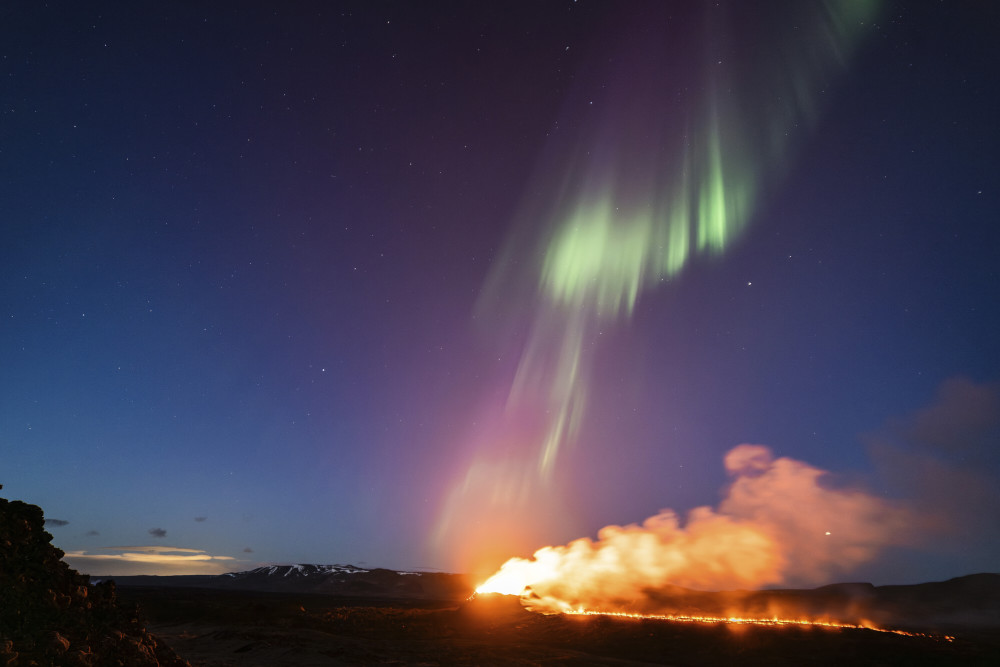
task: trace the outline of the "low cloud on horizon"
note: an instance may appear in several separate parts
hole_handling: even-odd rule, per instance
[[[147,532],[152,536],[158,538],[164,538],[168,532],[165,529],[159,528],[152,528]]]
[[[60,527],[68,525],[70,522],[66,520],[57,519],[51,518],[47,518],[44,522],[46,526]]]
[[[237,561],[233,557],[212,555],[203,550],[181,547],[145,545],[147,546],[119,546],[102,548],[99,553],[90,552],[83,550],[67,551],[63,560],[73,568],[83,573],[99,576],[210,574],[221,574],[232,571]]]

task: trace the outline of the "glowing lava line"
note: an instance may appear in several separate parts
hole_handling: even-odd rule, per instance
[[[921,637],[951,642],[955,637],[947,635],[937,635],[879,627],[868,623],[855,624],[829,620],[828,621],[774,618],[696,616],[692,615],[660,614],[644,614],[625,612],[608,612],[578,609],[561,612],[567,615],[586,616],[602,616],[618,618],[645,619],[689,623],[751,625],[783,627],[790,626],[866,630],[912,637]]]
[[[813,620],[772,617],[767,618],[761,617],[696,615],[680,614],[647,614],[631,612],[600,611],[581,608],[565,608],[557,612],[539,612],[525,606],[525,611],[547,615],[557,615],[593,617],[598,616],[602,617],[687,623],[739,625],[749,625],[771,627],[790,627],[832,629],[863,630],[909,637],[932,639],[939,641],[954,642],[954,636],[908,631],[881,627],[869,622],[850,623],[833,620]],[[481,595],[514,597],[508,594],[486,593],[478,590],[466,599],[471,602]]]

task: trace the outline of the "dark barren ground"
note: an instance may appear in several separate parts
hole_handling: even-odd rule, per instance
[[[994,631],[955,632],[954,641],[880,633],[867,630],[784,628],[694,624],[598,617],[546,616],[525,611],[514,598],[485,597],[468,602],[343,597],[330,595],[166,587],[122,586],[119,590],[122,601],[138,603],[148,622],[148,629],[194,665],[216,666],[365,665],[976,665],[1000,665],[1000,639]]]

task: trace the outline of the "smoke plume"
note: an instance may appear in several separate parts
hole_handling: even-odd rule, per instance
[[[684,522],[673,510],[665,510],[637,525],[604,527],[595,540],[583,537],[566,545],[541,548],[531,559],[511,558],[479,591],[519,594],[530,586],[534,607],[555,611],[577,608],[615,608],[627,603],[632,606],[645,595],[673,586],[707,590],[755,588],[770,584],[817,584],[874,557],[884,546],[906,544],[908,527],[914,518],[909,511],[857,488],[835,488],[827,482],[827,473],[804,462],[785,457],[775,458],[766,446],[742,444],[728,452],[724,463],[733,480],[718,508],[700,507],[689,512]]]

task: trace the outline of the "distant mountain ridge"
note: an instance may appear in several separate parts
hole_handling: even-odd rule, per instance
[[[113,579],[119,586],[171,586],[268,592],[284,592],[315,593],[359,597],[458,600],[468,597],[472,590],[469,580],[463,575],[430,572],[398,571],[381,568],[370,569],[348,564],[291,564],[261,566],[250,570],[216,575],[182,575],[164,576],[146,575],[91,577],[95,580]]]
[[[370,570],[352,565],[330,564],[326,565],[310,564],[293,564],[291,565],[273,565],[261,566],[247,571],[228,573],[221,576],[236,578],[244,578],[254,576],[279,576],[283,577],[294,576],[300,576],[304,577],[337,573],[342,574],[353,574],[370,571]]]

